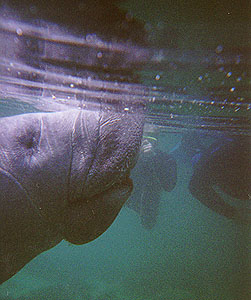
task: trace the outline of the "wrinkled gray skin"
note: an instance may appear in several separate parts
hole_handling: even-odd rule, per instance
[[[106,230],[114,220],[124,203],[130,195],[132,188],[132,183],[129,177],[129,171],[134,166],[138,153],[142,137],[143,119],[138,115],[105,113],[101,112],[89,112],[81,110],[72,110],[63,112],[24,114],[0,119],[0,269],[0,283],[6,281],[23,267],[27,263],[36,256],[54,246],[64,239],[75,244],[81,244],[86,243],[96,238]]]

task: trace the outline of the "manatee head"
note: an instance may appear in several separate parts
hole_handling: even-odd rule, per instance
[[[0,267],[0,283],[12,276],[34,257],[57,244],[63,239],[75,244],[82,244],[93,240],[105,231],[112,223],[132,191],[132,183],[129,178],[130,172],[136,161],[141,142],[143,126],[143,119],[141,115],[132,114],[110,113],[98,111],[70,110],[56,113],[38,113],[19,115],[0,119]]]
[[[111,114],[103,113],[99,118],[95,127],[92,132],[85,130],[91,126],[82,123],[83,117],[78,118],[76,124],[77,129],[74,133],[73,138],[73,150],[72,155],[70,192],[65,212],[64,227],[64,238],[69,241],[75,244],[82,244],[94,239],[106,230],[114,220],[123,205],[130,195],[132,190],[132,181],[129,179],[130,171],[136,163],[141,141],[143,124],[141,117],[127,114]],[[91,113],[89,120],[85,118],[85,122],[92,123],[93,117]],[[83,143],[79,142],[81,140],[80,136],[85,138],[85,147],[83,148]]]

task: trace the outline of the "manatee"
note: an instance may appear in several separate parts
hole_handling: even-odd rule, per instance
[[[251,165],[250,154],[250,137],[243,136],[233,137],[226,137],[225,138],[217,139],[206,149],[202,152],[198,160],[194,165],[193,174],[189,183],[189,189],[192,195],[204,205],[218,214],[242,224],[250,224],[251,221],[250,216],[251,209],[247,206],[250,204],[251,186],[251,176],[250,169]]]
[[[142,138],[143,124],[143,117],[139,114],[119,113],[73,109],[68,111],[45,113],[33,113],[7,117],[0,119],[0,265],[0,283],[4,282],[15,274],[31,260],[41,253],[53,247],[64,239],[74,244],[83,244],[91,241],[101,235],[112,223],[132,191],[132,182],[129,177],[130,173],[136,162]]]

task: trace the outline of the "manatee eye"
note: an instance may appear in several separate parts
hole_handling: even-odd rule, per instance
[[[31,128],[25,132],[20,136],[19,135],[18,141],[20,145],[24,147],[24,148],[28,150],[36,148],[36,147],[38,144],[39,136],[39,132],[36,131]]]
[[[30,137],[32,138],[27,139],[24,144],[24,146],[28,149],[29,149],[33,148],[34,144],[34,137]]]
[[[18,140],[20,145],[24,146],[25,148],[29,149],[33,148],[34,144],[34,138],[33,136],[29,136],[24,135],[20,136]]]

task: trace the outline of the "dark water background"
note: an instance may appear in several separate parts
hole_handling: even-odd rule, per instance
[[[147,231],[141,226],[139,218],[131,209],[124,208],[110,228],[98,239],[86,245],[76,246],[63,242],[54,248],[40,255],[32,261],[16,275],[0,287],[0,300],[43,299],[111,300],[249,300],[250,267],[248,254],[249,244],[249,226],[237,224],[211,211],[191,196],[188,190],[188,184],[192,171],[190,163],[178,162],[178,181],[174,190],[169,193],[163,192],[161,196],[161,206],[157,224],[151,231]],[[250,18],[247,1],[211,1],[206,4],[201,1],[148,1],[127,1],[120,5],[148,26],[150,44],[157,47],[196,51],[223,51],[226,56],[240,52],[248,53],[250,46]],[[248,99],[250,82],[248,66],[239,67],[233,64],[227,64],[223,70],[206,69],[201,65],[184,70],[177,68],[167,72],[159,67],[142,69],[139,73],[143,84],[159,87],[170,87],[187,95],[196,95],[200,97],[211,94],[222,94],[238,104],[228,113],[248,115],[249,111]],[[168,132],[159,136],[158,146],[168,153],[181,139],[181,134]],[[27,112],[32,108],[3,100],[0,107],[1,115]],[[208,112],[206,105],[204,113]]]

